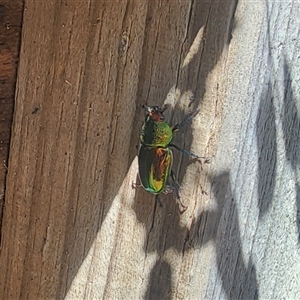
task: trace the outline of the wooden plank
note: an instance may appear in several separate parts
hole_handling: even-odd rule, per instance
[[[299,3],[295,1],[286,2],[210,1],[84,1],[59,0],[39,2],[27,0],[25,6],[16,100],[2,230],[0,288],[0,299],[211,299],[296,298],[299,293],[299,163],[297,147],[299,139],[299,55]],[[189,207],[181,216],[172,195],[162,196],[163,207],[157,206],[153,196],[140,189],[133,189],[131,184],[137,180],[136,146],[143,117],[142,103],[171,105],[165,115],[172,125],[179,122],[186,113],[197,107],[201,109],[191,124],[175,137],[175,143],[199,154],[213,157],[211,165],[202,167],[198,162],[176,153],[174,168],[181,184],[182,201]]]

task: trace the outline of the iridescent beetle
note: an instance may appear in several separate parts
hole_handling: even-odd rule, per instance
[[[143,107],[146,111],[146,116],[144,124],[141,131],[138,155],[139,175],[141,184],[145,190],[155,195],[162,193],[168,193],[173,192],[185,212],[186,208],[181,202],[179,194],[179,186],[174,173],[172,170],[173,156],[170,146],[188,155],[204,161],[204,163],[208,163],[209,159],[204,157],[200,157],[186,150],[181,148],[176,145],[172,144],[173,132],[175,132],[182,128],[185,124],[189,123],[191,120],[200,110],[196,110],[187,116],[182,122],[172,127],[164,120],[164,116],[163,114],[167,107],[149,106],[143,105]],[[172,185],[169,185],[169,180],[170,176],[172,180]]]

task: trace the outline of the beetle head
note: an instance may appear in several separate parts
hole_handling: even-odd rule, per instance
[[[160,107],[158,106],[148,106],[144,105],[142,106],[146,111],[147,115],[149,115],[152,120],[155,121],[160,121],[164,120],[164,117],[163,112],[166,110],[167,106]]]

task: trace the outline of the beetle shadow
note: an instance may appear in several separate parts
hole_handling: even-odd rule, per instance
[[[211,240],[214,240],[216,251],[216,261],[218,274],[222,282],[223,289],[228,299],[258,299],[258,285],[255,266],[250,255],[247,265],[245,263],[241,243],[238,213],[235,197],[232,191],[229,172],[226,171],[211,178],[212,189],[217,203],[216,209],[202,212],[195,222],[191,229],[191,244],[195,247],[201,247]],[[213,298],[217,298],[219,295],[213,295]]]

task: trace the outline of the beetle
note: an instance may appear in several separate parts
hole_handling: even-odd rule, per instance
[[[204,163],[208,163],[209,159],[204,157],[200,157],[172,143],[173,137],[173,133],[179,130],[191,120],[200,110],[195,110],[190,114],[179,124],[172,127],[166,122],[163,114],[167,107],[151,106],[142,105],[146,112],[145,122],[142,127],[139,146],[138,155],[139,176],[142,187],[147,191],[155,195],[157,200],[159,200],[157,195],[161,193],[168,193],[173,191],[177,199],[185,212],[186,208],[181,202],[179,194],[179,186],[174,173],[172,170],[173,158],[172,147],[190,156],[200,159],[204,159]],[[170,176],[172,180],[172,186],[169,185],[169,180]]]

